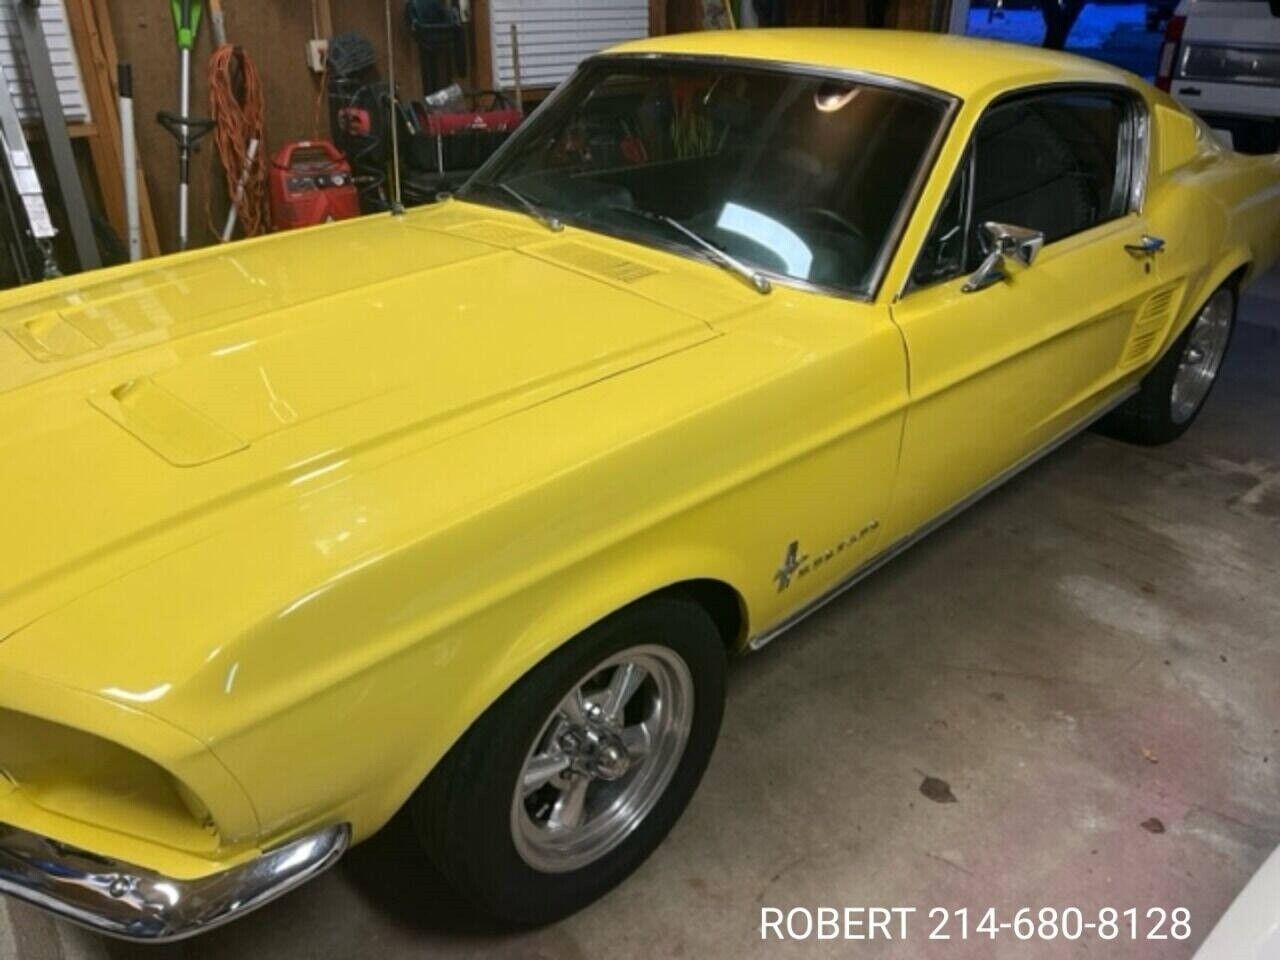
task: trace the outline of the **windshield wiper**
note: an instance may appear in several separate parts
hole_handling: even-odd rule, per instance
[[[628,213],[641,218],[662,223],[682,234],[710,256],[713,262],[743,279],[762,295],[770,293],[772,289],[771,281],[761,272],[735,258],[693,230],[669,216],[634,207],[610,206],[609,210]]]
[[[544,211],[540,207],[517,190],[506,183],[487,180],[474,182],[479,186],[499,189],[514,199],[528,215],[553,232],[561,232],[564,228],[563,222],[557,217]]]

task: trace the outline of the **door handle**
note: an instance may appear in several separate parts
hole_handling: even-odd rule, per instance
[[[1125,250],[1136,256],[1152,256],[1164,250],[1166,243],[1163,239],[1149,234],[1144,234],[1139,242],[1125,245]]]

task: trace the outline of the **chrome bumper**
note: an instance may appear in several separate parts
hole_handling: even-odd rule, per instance
[[[197,880],[177,880],[125,863],[115,861],[0,823],[0,891],[101,933],[146,943],[183,939],[236,919],[318,875],[338,860],[349,844],[351,831],[345,823],[307,836],[266,852],[243,865]]]

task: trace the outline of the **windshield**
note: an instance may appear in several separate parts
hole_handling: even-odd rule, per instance
[[[529,211],[551,223],[559,220],[705,258],[712,247],[750,270],[861,295],[871,295],[879,263],[948,107],[943,99],[886,86],[766,69],[672,60],[637,60],[605,57],[586,66],[461,192],[467,199]]]

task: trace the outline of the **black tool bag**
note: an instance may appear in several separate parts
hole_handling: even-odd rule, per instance
[[[500,91],[475,91],[466,95],[467,110],[443,114],[431,114],[419,105],[414,106],[414,132],[409,141],[407,160],[417,170],[432,173],[442,173],[472,170],[482,165],[508,138],[522,119],[513,101]]]

